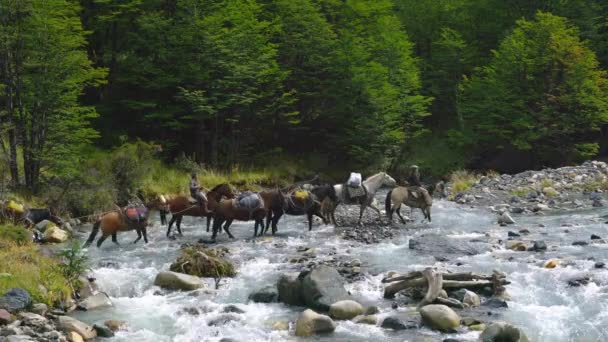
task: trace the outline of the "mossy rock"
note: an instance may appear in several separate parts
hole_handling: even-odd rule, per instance
[[[181,254],[175,262],[170,266],[170,270],[174,272],[178,272],[201,277],[210,277],[214,278],[221,277],[234,277],[236,274],[235,268],[231,262],[224,259],[224,255],[227,254],[227,250],[223,249],[207,248],[200,246],[189,246],[182,249]]]

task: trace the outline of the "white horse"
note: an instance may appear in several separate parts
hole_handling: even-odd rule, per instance
[[[345,189],[343,184],[337,184],[333,186],[337,200],[330,210],[330,216],[334,224],[336,224],[334,215],[336,207],[340,204],[351,205],[360,205],[360,212],[359,219],[357,224],[360,225],[363,214],[366,208],[370,207],[378,213],[380,220],[383,218],[380,211],[373,203],[374,198],[376,193],[381,186],[387,186],[392,187],[396,186],[396,181],[389,175],[384,172],[380,172],[365,179],[362,184],[366,191],[366,196],[364,196],[352,199],[346,195],[347,190]]]

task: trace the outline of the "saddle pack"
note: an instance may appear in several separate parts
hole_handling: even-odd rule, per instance
[[[147,207],[141,206],[138,207],[130,206],[123,209],[123,214],[127,219],[130,225],[140,225],[145,223],[147,217],[148,211]]]
[[[264,202],[262,198],[259,194],[251,192],[243,192],[234,200],[235,204],[235,207],[241,209],[245,209],[252,212],[264,206]]]

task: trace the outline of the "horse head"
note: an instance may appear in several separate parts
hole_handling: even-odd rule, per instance
[[[397,184],[396,180],[385,172],[382,172],[384,178],[382,184],[385,186],[391,187],[395,187]]]

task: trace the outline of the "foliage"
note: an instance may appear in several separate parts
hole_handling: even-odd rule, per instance
[[[31,233],[26,229],[24,227],[10,224],[0,224],[0,239],[2,240],[9,241],[13,242],[18,245],[24,245],[30,243],[32,240]]]
[[[478,180],[480,176],[465,170],[458,170],[453,172],[450,176],[450,181],[452,184],[452,191],[455,193],[464,192],[471,188]]]
[[[64,261],[59,266],[59,268],[65,278],[73,289],[79,288],[78,277],[84,273],[88,268],[88,256],[84,254],[81,246],[79,240],[74,240],[69,247],[60,251],[57,255]]]
[[[42,255],[38,250],[37,246],[31,243],[19,245],[11,241],[6,240],[0,237],[0,260],[4,261],[0,265],[0,294],[2,294],[11,288],[18,287],[27,290],[36,302],[40,302],[52,306],[70,297],[71,293],[70,285],[59,268],[59,261],[53,258]]]
[[[236,274],[233,264],[222,257],[226,254],[224,251],[217,249],[208,249],[197,246],[191,246],[183,249],[180,256],[178,258],[170,267],[170,271],[178,272],[201,277],[210,277],[214,278],[229,277],[234,277]]]

